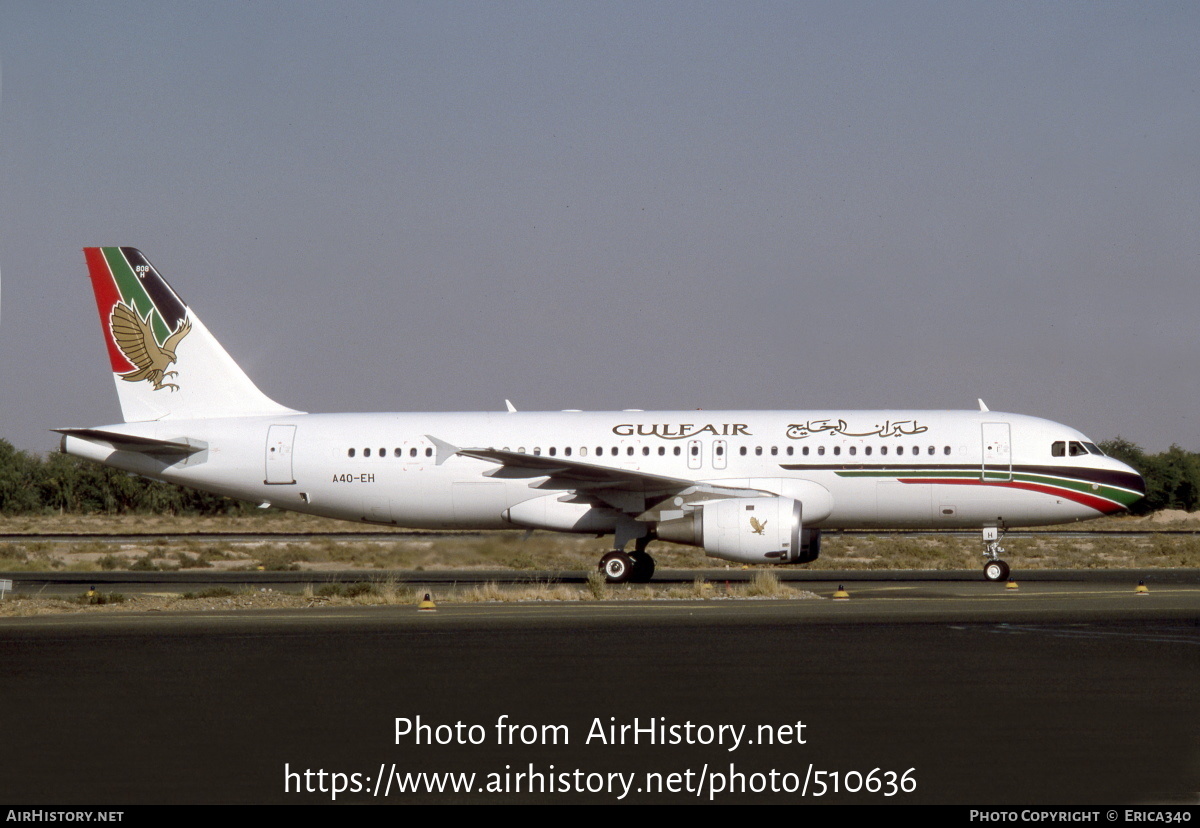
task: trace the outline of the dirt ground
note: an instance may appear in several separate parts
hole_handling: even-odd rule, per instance
[[[31,536],[0,544],[0,571],[146,571],[184,569],[325,571],[330,570],[414,570],[451,568],[533,570],[590,570],[610,544],[606,538],[538,532],[424,533],[362,525],[286,513],[245,518],[175,518],[168,516],[44,516],[1,519],[0,533]],[[1200,513],[1173,511],[1142,517],[1111,518],[1056,528],[1087,534],[1073,537],[1036,533],[1005,538],[1006,556],[1024,568],[1200,567],[1200,535],[1164,534],[1165,530],[1200,530]],[[806,567],[813,569],[964,569],[981,565],[982,541],[976,537],[941,534],[880,533],[872,534],[824,533],[820,560]],[[658,541],[651,548],[660,568],[724,568],[725,562],[706,557],[699,549]],[[198,540],[187,537],[193,533],[240,533],[265,535],[248,541],[230,539]],[[120,544],[88,537],[52,542],[37,535],[131,535]],[[352,533],[356,531],[376,533],[375,537],[317,537],[321,532]],[[274,535],[314,534],[314,538],[270,538]],[[1134,538],[1117,532],[1147,532]]]

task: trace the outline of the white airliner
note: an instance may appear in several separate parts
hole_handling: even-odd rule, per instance
[[[615,536],[614,548],[599,563],[609,582],[649,580],[655,567],[646,545],[656,538],[701,547],[709,556],[744,563],[804,563],[817,559],[822,529],[876,528],[981,529],[985,546],[985,576],[992,581],[1009,577],[999,537],[1005,528],[1068,523],[1120,511],[1144,496],[1143,478],[1072,428],[1045,419],[988,411],[893,410],[524,412],[428,413],[309,414],[284,407],[264,396],[138,249],[108,247],[84,249],[125,423],[99,427],[62,429],[62,451],[145,476],[278,508],[368,523],[432,529],[536,529]]]

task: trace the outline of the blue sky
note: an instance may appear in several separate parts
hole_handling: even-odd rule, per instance
[[[590,3],[0,2],[0,436],[29,451],[51,450],[54,426],[98,425],[120,419],[80,248],[114,244],[139,246],[269,396],[300,410],[454,410],[587,408],[973,408],[981,396],[991,407],[1063,420],[1099,440],[1121,435],[1156,451],[1175,443],[1200,451],[1194,370],[1200,342],[1200,7],[1193,3]]]

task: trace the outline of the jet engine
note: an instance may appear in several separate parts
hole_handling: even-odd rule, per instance
[[[802,524],[802,503],[792,498],[772,497],[733,498],[706,503],[687,517],[660,523],[655,530],[658,538],[702,547],[709,556],[742,563],[800,563],[815,560],[819,554],[820,532],[814,529],[804,530]]]

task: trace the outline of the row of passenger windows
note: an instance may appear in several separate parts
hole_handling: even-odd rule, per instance
[[[417,447],[408,449],[407,456],[411,458],[434,456],[433,448],[425,448],[422,453]],[[781,453],[778,445],[767,448],[758,446],[753,449],[754,456],[762,456],[766,450],[772,456],[777,456]],[[699,456],[700,446],[693,442],[689,448],[690,456]],[[789,445],[785,447],[784,456],[795,456],[797,447]],[[719,443],[713,448],[717,456],[724,456],[725,446]],[[405,457],[405,451],[401,448],[393,448],[392,457]],[[815,456],[826,455],[826,446],[815,446]],[[388,456],[388,448],[379,448],[374,455],[382,458]],[[847,453],[852,456],[857,455],[859,446],[847,446]],[[598,445],[595,449],[595,456],[605,456],[606,448]],[[611,447],[607,453],[612,456],[620,456],[620,447]],[[370,447],[362,449],[362,457],[373,457],[373,451]],[[657,456],[667,456],[667,446],[658,446]],[[895,446],[895,454],[901,456],[905,454],[906,446]],[[801,456],[809,456],[811,447],[805,446],[799,448]],[[873,446],[863,446],[863,454],[870,457],[873,453]],[[642,456],[651,456],[651,447],[643,446],[640,452]],[[916,456],[921,454],[921,446],[911,446],[911,455]],[[626,446],[625,456],[634,456],[636,449],[632,446]],[[672,447],[672,455],[680,456],[683,449],[679,445]],[[841,456],[842,446],[832,446],[832,455]],[[879,446],[879,454],[885,456],[889,454],[889,446]],[[588,447],[579,447],[578,455],[585,458],[588,454]],[[566,447],[562,449],[563,456],[572,456],[574,448]],[[558,447],[551,447],[547,449],[548,456],[557,456]],[[740,456],[747,456],[750,448],[742,445],[739,450]],[[927,446],[927,455],[936,455],[936,446]],[[356,448],[348,448],[347,457],[356,457]],[[541,447],[533,447],[532,454],[540,456],[542,452]],[[949,456],[951,452],[951,446],[943,446],[943,454]],[[518,447],[517,453],[526,453],[526,447]],[[1079,444],[1072,442],[1073,447]]]
[[[872,456],[874,447],[869,445],[862,447],[864,456]],[[889,445],[879,446],[879,455],[884,456],[889,455]],[[826,452],[826,446],[817,446],[814,453],[818,456],[824,456]],[[847,446],[847,453],[852,456],[857,455],[859,446]],[[906,447],[899,445],[894,447],[896,455],[905,455]],[[916,456],[921,454],[921,446],[911,446],[911,455]],[[834,445],[832,449],[832,455],[839,456],[842,452],[842,447]],[[937,452],[936,446],[927,446],[927,454],[933,457]],[[801,456],[810,456],[810,446],[802,446]],[[942,452],[946,457],[952,454],[951,446],[944,446]],[[754,452],[756,456],[763,455],[763,447],[755,447]],[[778,454],[778,447],[770,447],[769,453],[773,456]],[[793,446],[787,446],[786,455],[793,456]],[[744,456],[748,453],[747,447],[741,447],[740,454]]]
[[[393,448],[393,456],[398,458],[405,456],[404,450],[400,448]],[[409,457],[415,458],[419,456],[419,452],[418,448],[414,447],[407,452]],[[379,448],[377,451],[377,457],[384,457],[388,456],[388,452],[386,448]],[[363,448],[361,454],[365,457],[371,457],[373,453],[372,448]],[[434,452],[432,448],[425,448],[422,454],[426,457],[432,457]],[[347,457],[356,457],[356,448],[348,448]]]
[[[1104,456],[1103,452],[1093,443],[1077,441],[1054,441],[1051,447],[1051,455],[1055,457],[1070,456],[1081,456],[1089,454]],[[434,450],[428,447],[421,450],[415,447],[405,450],[397,447],[391,450],[391,456],[398,458],[407,456],[411,458],[434,456]],[[823,456],[827,454],[825,446],[806,446],[800,447],[800,456]],[[361,449],[363,457],[388,457],[388,448],[382,447],[374,450],[370,447]],[[754,456],[762,456],[766,450],[772,456],[778,456],[781,452],[777,445],[766,448],[758,446],[753,449]],[[893,446],[895,455],[902,456],[906,454],[906,445]],[[788,445],[782,453],[786,456],[795,456],[797,447]],[[889,453],[889,445],[878,446],[878,454],[886,457]],[[725,452],[724,445],[718,444],[713,448],[717,456],[723,456]],[[609,456],[619,456],[621,451],[620,447],[612,447],[607,450]],[[914,445],[909,453],[913,456],[922,455],[922,447]],[[699,456],[700,446],[693,443],[690,447],[690,455]],[[874,446],[862,446],[862,453],[867,456],[873,455]],[[924,452],[929,456],[937,455],[936,446],[928,446]],[[606,447],[595,447],[595,456],[606,456]],[[847,454],[856,456],[859,446],[847,446]],[[624,448],[626,456],[635,456],[635,447],[629,446]],[[835,456],[840,456],[843,448],[835,445],[830,452]],[[665,456],[668,448],[660,445],[657,449],[657,456]],[[671,453],[675,456],[680,456],[682,452],[681,446],[673,446]],[[573,456],[573,447],[562,448],[563,456]],[[650,446],[643,446],[640,453],[644,456],[651,456]],[[580,457],[588,456],[588,447],[582,447],[577,450]],[[548,456],[557,456],[558,447],[551,447],[547,450]],[[747,456],[750,448],[743,446],[738,449],[741,456]],[[348,448],[347,457],[356,457],[357,448]],[[947,456],[951,455],[951,446],[943,446],[942,453]],[[543,449],[536,447],[531,450],[534,455],[541,455]],[[526,453],[525,447],[518,447],[518,453]]]

